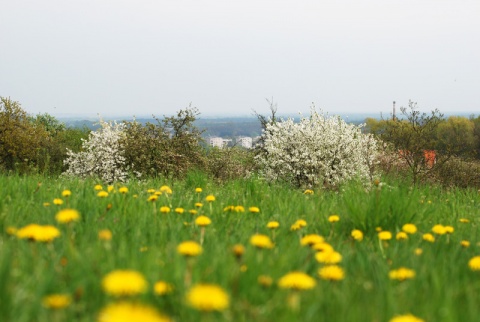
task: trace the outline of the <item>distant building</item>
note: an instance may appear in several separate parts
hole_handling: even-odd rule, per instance
[[[253,141],[251,137],[237,137],[236,139],[236,143],[237,145],[248,149],[252,148],[252,145]]]
[[[209,145],[213,147],[223,148],[227,146],[229,142],[233,141],[230,139],[224,139],[220,137],[210,137],[208,143],[209,141]]]

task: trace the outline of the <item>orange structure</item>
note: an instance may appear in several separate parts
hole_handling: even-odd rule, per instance
[[[436,154],[435,150],[424,150],[424,157],[426,165],[431,168],[435,165],[436,161]],[[410,151],[406,150],[400,150],[399,153],[401,158],[405,158],[409,156],[410,155]]]

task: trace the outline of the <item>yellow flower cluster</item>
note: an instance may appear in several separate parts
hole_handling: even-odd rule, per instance
[[[31,224],[19,229],[18,229],[16,233],[18,238],[23,239],[27,239],[32,240],[38,242],[50,242],[54,239],[60,236],[60,231],[56,227],[49,225],[45,225]]]
[[[223,311],[229,307],[229,297],[225,290],[218,285],[210,284],[198,284],[193,287],[187,292],[186,299],[188,304],[193,308],[202,311]]]
[[[286,289],[305,290],[311,289],[315,287],[316,283],[315,279],[308,275],[302,272],[295,271],[287,274],[280,278],[278,282],[278,287]]]
[[[115,296],[131,296],[140,294],[146,292],[148,284],[146,280],[142,274],[136,271],[130,270],[116,270],[109,273],[103,278],[102,283],[102,287],[105,293]]]

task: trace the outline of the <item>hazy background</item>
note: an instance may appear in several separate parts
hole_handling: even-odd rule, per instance
[[[269,111],[265,98],[273,98],[281,113],[307,112],[312,103],[330,113],[390,113],[394,99],[399,109],[413,99],[424,112],[436,108],[443,112],[480,113],[480,0],[254,0],[80,0],[3,0],[0,9],[0,94],[21,102],[24,109],[33,114],[47,112],[56,115],[77,114],[128,115],[171,114],[191,103],[204,115],[252,115],[252,108],[262,113]]]

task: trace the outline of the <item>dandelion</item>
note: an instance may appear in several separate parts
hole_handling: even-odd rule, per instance
[[[446,230],[444,226],[439,224],[435,225],[434,225],[432,229],[432,232],[439,235],[442,235],[446,233]]]
[[[415,234],[417,231],[417,227],[413,224],[409,223],[402,225],[402,229],[405,233],[410,234]]]
[[[103,189],[102,185],[98,184],[94,186],[94,190],[98,191],[103,190]]]
[[[184,209],[180,207],[175,208],[174,212],[178,214],[182,214],[184,213]]]
[[[45,207],[49,207],[50,205],[50,203],[48,202],[44,202],[43,205]]]
[[[392,239],[392,235],[391,232],[387,231],[382,231],[378,233],[378,237],[379,239],[384,241]]]
[[[143,275],[137,271],[131,270],[116,270],[107,274],[102,280],[102,287],[105,293],[114,296],[130,296],[137,295],[143,293],[147,290],[147,282]]]
[[[301,238],[300,242],[302,246],[312,246],[315,244],[316,244],[324,242],[324,238],[321,236],[317,234],[308,234]]]
[[[102,190],[98,192],[97,195],[98,197],[103,198],[109,197],[107,196],[109,195],[107,191]]]
[[[237,259],[240,260],[243,255],[245,251],[245,249],[243,245],[239,244],[235,244],[232,248],[232,252]]]
[[[159,196],[163,194],[161,191],[157,190],[156,189],[153,193],[154,195]]]
[[[462,247],[467,248],[470,246],[470,242],[465,240],[462,240],[460,244],[461,244]]]
[[[42,301],[42,305],[46,308],[51,309],[62,309],[68,307],[71,303],[71,298],[69,295],[65,294],[53,294],[43,297]]]
[[[168,194],[172,194],[173,191],[172,190],[169,186],[165,185],[164,185],[160,187],[160,192]]]
[[[256,235],[251,236],[250,240],[250,244],[258,248],[265,248],[267,249],[275,247],[271,240],[267,235],[258,234],[254,234]]]
[[[235,210],[235,206],[231,205],[224,207],[223,210],[225,212],[229,211],[231,212]]]
[[[352,230],[351,235],[354,239],[354,240],[361,241],[363,240],[363,232],[357,229],[353,229],[355,230]]]
[[[160,206],[160,212],[164,214],[169,213],[171,211],[170,207],[166,206],[162,206],[161,208]]]
[[[267,288],[271,286],[273,284],[273,280],[270,276],[266,275],[259,275],[257,279],[258,284],[262,286],[263,287]]]
[[[196,194],[197,193],[201,193],[203,191],[202,188],[198,187],[196,188],[195,189]]]
[[[454,227],[450,226],[445,226],[444,229],[445,229],[445,233],[448,234],[452,234],[454,231]]]
[[[305,227],[307,226],[307,222],[303,219],[300,219],[296,221],[296,224],[300,225],[300,227]]]
[[[17,235],[16,234],[18,230],[16,229],[18,228],[16,228],[12,226],[8,226],[6,229],[6,233],[11,236]]]
[[[71,191],[66,189],[67,190],[63,190],[62,192],[62,196],[64,197],[68,197],[71,196],[72,192],[71,194]]]
[[[402,267],[399,268],[395,270],[391,270],[389,273],[389,278],[393,280],[405,281],[405,280],[414,278],[415,276],[416,275],[414,270],[408,268]]]
[[[334,223],[339,221],[340,219],[341,218],[337,215],[332,215],[328,217],[328,220],[330,223]]]
[[[203,227],[207,226],[211,224],[211,219],[206,216],[203,215],[196,218],[195,223],[198,226]]]
[[[101,310],[98,317],[98,322],[110,322],[131,321],[154,322],[171,322],[170,318],[158,312],[155,308],[138,303],[120,302],[116,302],[108,305]]]
[[[214,195],[209,195],[207,196],[206,196],[205,200],[208,202],[212,202],[216,200]]]
[[[344,270],[340,267],[336,265],[329,265],[319,269],[318,273],[320,277],[321,278],[327,280],[336,281],[343,280],[345,275]]]
[[[147,190],[147,193],[152,194],[154,194],[156,190],[152,188],[151,188]]]
[[[115,188],[114,187],[113,185],[108,185],[107,188],[107,192],[111,193],[112,192],[113,192]]]
[[[424,240],[432,243],[435,242],[435,238],[432,234],[428,233],[424,234],[423,233],[422,239]]]
[[[203,250],[201,245],[194,241],[184,241],[177,246],[177,252],[182,255],[188,257],[193,257],[197,256],[201,254]]]
[[[329,244],[325,242],[319,242],[321,243],[317,243],[313,245],[312,244],[312,249],[318,252],[333,252],[334,250],[334,248]]]
[[[327,264],[337,264],[341,262],[342,260],[342,256],[341,254],[337,252],[332,250],[333,251],[329,251],[317,252],[315,255],[316,260],[320,263]]]
[[[199,212],[195,209],[190,209],[189,212],[191,215],[195,215]]]
[[[314,191],[310,189],[306,189],[304,192],[305,195],[313,195],[314,193]]]
[[[60,223],[69,223],[74,221],[78,221],[80,218],[80,214],[77,210],[73,209],[62,209],[64,210],[60,210],[56,215],[56,221]]]
[[[271,229],[275,229],[279,227],[279,222],[277,221],[271,221],[267,223],[267,228]]]
[[[408,236],[406,232],[402,231],[400,233],[399,231],[396,235],[396,239],[399,240],[404,240],[408,239]]]
[[[294,231],[299,230],[303,227],[297,223],[295,223],[291,225],[290,230]]]
[[[236,210],[234,211],[238,213],[241,212],[245,212],[245,208],[243,206],[239,205],[237,205],[238,206],[235,206],[234,210]]]
[[[60,236],[60,231],[56,227],[49,225],[42,226],[35,224],[31,224],[22,228],[17,231],[17,237],[21,239],[27,239],[32,240],[38,242],[50,242],[54,239]]]
[[[62,205],[64,203],[62,199],[58,198],[54,198],[56,199],[53,199],[53,204],[56,205]]]
[[[249,206],[249,212],[254,213],[259,213],[260,211],[260,209],[259,208],[255,206],[251,206],[250,208]]]
[[[196,208],[200,208],[203,207],[203,203],[198,202],[194,204]]]
[[[295,271],[287,274],[280,278],[278,282],[279,287],[284,289],[305,290],[311,289],[315,287],[316,283],[315,279],[308,275],[302,272]]]
[[[480,256],[475,256],[469,260],[468,265],[469,266],[471,270],[475,271],[479,271],[480,269]]]
[[[128,191],[128,187],[124,186],[123,186],[118,189],[119,193],[123,194],[127,194],[129,190]]]
[[[424,322],[424,320],[414,316],[410,314],[405,314],[407,315],[400,315],[396,316],[389,320],[389,322]]]
[[[170,284],[164,281],[157,281],[154,285],[154,292],[155,294],[160,296],[168,294],[172,292],[173,292],[173,286]]]
[[[158,200],[158,196],[156,195],[150,195],[147,200],[149,202],[154,202]]]
[[[468,219],[464,218],[460,218],[459,221],[461,223],[468,223],[471,221]]]
[[[187,293],[186,298],[188,305],[197,310],[202,311],[222,311],[228,308],[229,304],[229,297],[225,290],[218,285],[208,284],[198,284],[190,289]]]
[[[98,234],[98,238],[103,241],[110,241],[112,238],[112,233],[111,231],[107,229],[102,229],[104,230],[100,230]]]
[[[416,248],[414,251],[415,255],[420,256],[423,252],[424,251],[420,248]]]

